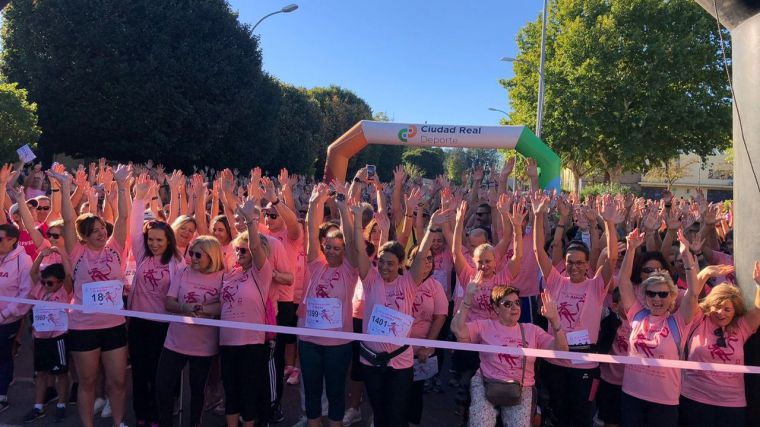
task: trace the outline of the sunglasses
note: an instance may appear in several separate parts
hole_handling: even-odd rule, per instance
[[[202,258],[203,252],[190,250],[189,252],[188,250],[188,255],[193,258],[200,260]]]
[[[517,301],[503,300],[499,302],[498,301],[498,305],[505,308],[512,308],[513,306],[517,308],[520,308],[520,304],[519,300]]]
[[[247,248],[243,247],[235,247],[234,249],[236,253],[244,255],[246,255],[249,251]]]
[[[647,290],[646,292],[645,290],[645,295],[650,298],[655,298],[656,296],[662,299],[663,299],[667,298],[670,294],[670,292],[668,291],[659,291],[661,292]]]
[[[61,237],[63,235],[59,233],[47,232],[47,237],[53,239],[57,239]]]
[[[651,274],[663,270],[658,268],[645,267],[641,269],[641,272],[647,274]]]
[[[720,347],[724,348],[727,346],[723,328],[718,327],[720,328],[714,329],[714,333],[717,338],[716,343],[718,347]]]
[[[43,285],[47,287],[53,287],[57,285],[58,283],[58,282],[50,280],[42,280]]]
[[[38,206],[36,209],[39,211],[48,211],[52,208],[49,206]]]
[[[429,255],[425,257],[425,260],[428,262],[433,262],[434,258],[432,255]]]
[[[490,213],[488,212],[476,212],[475,214],[478,216],[482,216],[487,215]]]
[[[265,216],[271,219],[276,219],[280,216],[276,213],[266,213]]]

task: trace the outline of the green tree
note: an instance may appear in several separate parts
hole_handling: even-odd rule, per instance
[[[682,153],[692,152],[704,157],[715,151],[728,146],[730,139],[731,107],[715,22],[694,2],[686,0],[566,0],[552,3],[547,30],[545,75],[546,89],[542,137],[578,178],[592,172],[602,172],[609,181],[625,169],[645,172],[648,164],[659,164]],[[541,17],[522,28],[517,37],[520,52],[514,65],[515,77],[501,82],[508,89],[512,107],[512,122],[534,127],[537,96]]]
[[[443,165],[444,159],[444,153],[442,149],[438,148],[411,148],[404,151],[402,155],[402,160],[405,165],[412,165],[420,171],[422,177],[433,179],[437,176],[444,174],[444,169]]]
[[[280,83],[279,88],[280,94],[277,113],[275,136],[278,151],[277,155],[269,165],[260,165],[271,172],[275,172],[283,167],[295,173],[314,175],[314,164],[319,154],[320,144],[319,140],[322,122],[322,118],[318,102],[308,94],[306,90],[289,85]]]
[[[502,162],[502,154],[498,150],[488,149],[472,149],[454,148],[445,151],[446,155],[445,160],[445,167],[448,178],[460,184],[462,174],[471,171],[476,167],[482,167],[488,170],[500,170]]]
[[[372,113],[368,104],[361,97],[346,89],[334,85],[327,87],[319,87],[308,90],[308,94],[317,101],[321,114],[321,125],[318,139],[317,158],[314,167],[316,177],[321,179],[324,169],[327,147],[359,121],[372,118]],[[357,169],[357,164],[360,160],[355,156],[349,164],[349,171]]]
[[[151,157],[169,166],[189,168],[193,164],[214,166],[247,167],[254,163],[268,165],[278,153],[274,122],[278,86],[262,72],[259,47],[248,26],[241,25],[225,0],[167,1],[141,0],[126,1],[114,0],[50,0],[34,2],[19,0],[13,2],[5,9],[2,33],[2,72],[29,92],[30,99],[39,104],[39,123],[44,132],[40,140],[41,149],[48,155],[62,151],[85,157],[107,156],[114,159],[141,161]]]
[[[28,101],[27,96],[27,91],[18,88],[16,83],[8,83],[0,81],[0,163],[13,162],[18,161],[17,149],[25,144],[29,144],[34,149],[41,134],[41,131],[37,124],[37,105]]]

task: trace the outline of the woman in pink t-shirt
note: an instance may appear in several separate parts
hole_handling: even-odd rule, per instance
[[[750,310],[746,310],[740,289],[734,285],[723,283],[713,288],[706,298],[700,303],[700,308],[691,327],[691,332],[685,344],[688,361],[744,365],[744,345],[748,338],[755,333],[760,325],[760,263],[756,261],[753,273],[753,278],[757,284],[754,305]],[[744,376],[740,374],[690,370],[683,370],[682,375],[682,385],[679,409],[688,425],[713,426],[744,426],[746,422],[745,414],[747,404],[745,396]]]
[[[218,351],[218,327],[172,322],[169,327],[164,345],[159,359],[156,378],[156,390],[160,425],[168,427],[172,425],[172,412],[174,397],[173,390],[186,364],[190,365],[190,381],[191,399],[190,416],[191,426],[196,426],[200,424],[204,398],[204,391],[212,360]],[[224,268],[221,246],[214,236],[200,236],[191,243],[188,253],[191,258],[191,264],[178,270],[172,279],[165,301],[166,311],[188,317],[215,318],[220,314],[220,298]]]
[[[150,188],[153,185],[145,173],[138,178],[134,188],[135,193],[130,218],[130,235],[131,251],[136,263],[135,274],[128,301],[128,307],[132,310],[151,313],[166,314],[165,302],[172,278],[184,263],[176,248],[176,239],[172,229],[166,222],[153,220],[144,223],[143,218]],[[159,421],[154,395],[156,375],[159,357],[165,341],[169,323],[133,317],[129,319],[129,348],[132,373],[133,406],[138,424],[151,424]]]
[[[417,290],[425,278],[425,265],[431,242],[430,227],[440,227],[446,220],[447,211],[435,211],[431,217],[430,224],[420,244],[420,248],[408,272],[403,275],[404,248],[397,242],[391,240],[378,249],[377,267],[372,266],[370,259],[366,252],[364,239],[361,235],[361,221],[364,205],[354,206],[354,234],[358,267],[365,295],[364,333],[372,335],[408,336],[413,323],[413,306]],[[367,392],[373,411],[375,427],[401,426],[407,424],[407,407],[413,379],[413,352],[411,347],[364,340],[361,344],[360,361],[363,365],[363,374]],[[377,216],[384,221],[390,221],[382,214]]]
[[[641,284],[645,295],[645,305],[641,304],[637,299],[626,267],[620,277],[620,303],[631,326],[629,341],[629,355],[646,358],[679,359],[683,350],[683,340],[697,308],[697,296],[701,289],[696,270],[697,264],[689,249],[689,243],[679,229],[678,235],[681,245],[680,257],[683,263],[688,287],[678,310],[671,314],[678,291],[669,274],[653,274]],[[637,365],[626,365],[622,384],[621,423],[622,427],[652,426],[675,427],[678,422],[678,404],[681,385],[681,370],[673,368]],[[644,234],[635,229],[627,237],[627,251],[634,251],[644,243]]]
[[[341,216],[342,231],[334,230],[327,232],[320,253],[319,226],[322,222],[325,203],[330,197],[327,185],[320,184],[315,187],[309,202],[307,217],[307,270],[303,302],[299,307],[298,327],[352,332],[352,299],[358,276],[356,268],[356,252],[352,238],[351,217],[345,202],[345,189],[340,186],[334,198]],[[322,413],[321,398],[324,387],[328,401],[328,416],[331,426],[341,425],[344,416],[346,375],[352,352],[350,340],[305,336],[299,336],[298,346],[305,397],[305,408],[309,426],[320,426]]]
[[[467,322],[466,318],[478,291],[480,278],[476,277],[472,282],[468,284],[464,301],[452,321],[452,329],[459,342],[527,348],[552,349],[566,352],[568,348],[566,336],[561,326],[556,305],[548,292],[541,293],[542,303],[541,314],[546,317],[555,333],[554,337],[537,326],[529,323],[519,323],[521,307],[518,289],[510,286],[495,286],[490,297],[498,315],[497,319],[481,319]],[[534,388],[535,357],[522,357],[505,354],[481,353],[480,371],[471,380],[471,402],[469,412],[469,426],[491,426],[495,424],[497,416],[500,410],[503,424],[510,426],[526,426],[530,425]],[[486,399],[486,382],[518,381],[522,387],[521,399],[518,405],[497,407]]]
[[[228,427],[237,427],[241,416],[245,427],[253,427],[254,422],[266,424],[270,409],[267,376],[270,347],[266,341],[264,332],[260,332],[228,328],[221,328],[220,333],[220,358],[225,397],[225,411]],[[248,200],[237,212],[242,217],[248,230],[237,236],[232,245],[237,255],[235,268],[225,276],[222,286],[221,297],[221,320],[261,324],[266,324],[266,309],[265,299],[269,291],[272,275],[272,266],[267,259],[268,240],[259,234],[257,225],[260,218],[260,212],[253,200]]]
[[[183,259],[187,259],[187,250],[190,244],[195,237],[197,229],[197,223],[194,218],[186,215],[180,215],[172,222],[171,226],[174,232],[176,238],[177,250]]]
[[[116,182],[118,195],[118,215],[113,226],[113,232],[109,239],[105,221],[94,214],[84,214],[77,217],[70,198],[72,178],[69,174],[48,171],[48,176],[60,182],[62,199],[61,203],[65,248],[72,262],[74,286],[73,291],[73,303],[105,308],[122,308],[124,253],[127,235],[128,205],[126,182],[130,174],[126,165],[119,165],[113,172],[113,178]],[[124,316],[90,313],[73,310],[69,313],[69,330],[67,343],[78,372],[78,408],[80,419],[84,426],[89,427],[93,425],[95,390],[99,369],[102,364],[115,425],[120,425],[124,419],[126,398],[127,335]]]

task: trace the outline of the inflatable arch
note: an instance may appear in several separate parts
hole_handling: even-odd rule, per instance
[[[407,124],[363,120],[356,124],[328,147],[324,176],[325,181],[337,178],[344,181],[349,159],[369,144],[404,145],[424,147],[432,146],[443,147],[514,149],[522,155],[535,159],[539,168],[539,183],[542,188],[560,190],[560,158],[525,126],[467,126],[453,125]]]

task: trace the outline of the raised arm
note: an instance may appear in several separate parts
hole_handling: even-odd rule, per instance
[[[414,213],[418,211],[417,215],[421,215],[419,207],[419,202],[422,196],[422,191],[417,187],[413,187],[406,201],[402,230],[397,237],[397,239],[402,245],[406,245],[413,229],[413,223],[415,219]]]
[[[9,181],[12,174],[12,165],[9,163],[5,163],[0,169],[0,206],[5,210],[4,206],[7,200],[7,190]],[[7,218],[4,213],[0,215],[0,224],[7,224]]]
[[[617,234],[615,220],[617,213],[616,207],[612,196],[608,194],[602,197],[601,216],[604,221],[605,225],[606,244],[608,256],[607,262],[601,268],[601,273],[606,284],[609,285],[614,273],[618,257]]]
[[[298,221],[297,215],[287,206],[283,203],[281,203],[281,199],[277,196],[277,192],[273,182],[268,178],[261,178],[266,190],[265,198],[270,201],[276,210],[277,214],[281,216],[287,229],[289,238],[294,241],[299,239],[301,235],[301,227]]]
[[[451,324],[451,330],[454,334],[459,342],[468,343],[472,341],[466,324],[467,318],[473,302],[474,296],[478,291],[480,287],[479,283],[480,281],[481,274],[478,270],[474,279],[467,286],[463,300],[453,318]]]
[[[552,262],[555,266],[563,259],[563,252],[564,236],[570,220],[570,214],[571,210],[569,205],[563,197],[559,196],[557,199],[557,209],[559,216],[558,223],[554,231],[552,244],[551,248],[552,252]]]
[[[534,240],[534,254],[545,281],[548,278],[552,270],[553,266],[552,262],[549,258],[544,248],[544,217],[547,212],[548,214],[549,197],[540,192],[532,192],[530,195],[531,204],[534,215],[533,240]]]
[[[508,267],[512,277],[517,277],[520,271],[520,267],[523,255],[523,243],[522,226],[527,214],[527,209],[522,201],[518,201],[512,205],[512,212],[507,214],[511,226],[512,234],[511,239],[512,237],[513,254],[511,258],[508,262]],[[507,237],[505,234],[504,238],[506,241]]]
[[[41,248],[45,240],[40,231],[36,228],[34,218],[32,214],[24,200],[25,194],[24,187],[18,187],[15,191],[16,200],[19,200],[18,207],[18,212],[21,217],[22,223],[31,237],[32,240],[38,250]]]
[[[322,223],[323,219],[324,202],[328,196],[328,188],[325,184],[321,183],[315,186],[310,197],[306,220],[307,230],[307,262],[309,263],[317,259],[320,253],[319,231],[319,227]]]
[[[114,227],[113,236],[122,248],[126,244],[129,210],[128,212],[127,189],[126,182],[129,177],[130,173],[126,165],[119,164],[113,172],[114,181],[116,181],[118,194],[118,215],[114,223]]]
[[[238,214],[242,216],[248,232],[249,234],[248,243],[248,247],[252,255],[254,265],[255,265],[258,271],[262,268],[267,260],[267,255],[261,244],[258,229],[258,225],[260,218],[260,212],[256,205],[255,200],[250,199],[237,209]]]
[[[467,262],[462,250],[462,243],[464,231],[464,224],[466,213],[468,209],[468,203],[464,200],[462,200],[456,212],[456,218],[451,248],[455,271],[459,274],[464,269]]]
[[[494,255],[497,262],[507,253],[510,243],[512,243],[513,226],[510,220],[510,212],[512,208],[512,200],[510,196],[506,194],[501,194],[496,205],[496,209],[491,212],[497,212],[502,225],[502,233],[501,237],[494,247]]]
[[[170,225],[179,216],[181,199],[183,196],[179,190],[184,178],[180,170],[174,170],[168,180],[170,192],[169,211],[167,221]]]
[[[403,165],[398,165],[394,171],[394,185],[391,202],[392,202],[392,219],[394,227],[397,227],[404,218],[402,216],[402,196],[403,188],[406,178],[406,174]]]
[[[352,213],[354,217],[353,223],[354,227],[353,235],[354,241],[353,246],[355,249],[355,261],[359,274],[359,278],[365,279],[371,267],[371,262],[366,250],[366,243],[364,239],[361,226],[363,213],[365,206],[360,203],[352,205]]]
[[[698,298],[702,288],[698,279],[698,265],[694,256],[689,249],[690,245],[688,239],[684,236],[683,231],[679,229],[677,235],[680,245],[680,253],[684,267],[683,267],[686,274],[687,289],[685,294],[678,309],[684,320],[688,324],[699,309],[698,302]]]
[[[193,174],[192,179],[193,193],[195,209],[194,215],[196,222],[198,235],[209,235],[208,223],[206,215],[206,185],[204,182],[203,176],[199,174]]]
[[[627,235],[627,247],[619,273],[618,282],[618,287],[620,291],[620,303],[624,311],[627,312],[633,306],[636,301],[636,297],[631,280],[632,269],[636,251],[644,242],[645,235],[635,228],[632,232]]]
[[[432,214],[430,222],[420,243],[419,248],[413,260],[410,268],[410,272],[415,283],[418,287],[424,280],[424,269],[427,255],[432,242],[431,233],[431,227],[433,228],[442,227],[443,223],[447,221],[448,210],[437,210]]]
[[[526,163],[525,170],[526,174],[529,178],[530,182],[530,190],[533,192],[540,191],[539,181],[538,176],[538,170],[536,161],[532,158],[528,157]]]
[[[72,177],[66,173],[60,174],[53,171],[48,171],[47,173],[50,179],[54,179],[59,182],[61,189],[61,204],[63,223],[63,232],[66,252],[71,253],[79,242],[76,232],[75,224],[76,216],[70,197]]]
[[[553,349],[560,351],[568,351],[569,348],[565,331],[562,329],[556,305],[548,291],[541,292],[542,305],[541,308],[541,315],[545,317],[549,322],[549,324],[554,332],[555,338],[553,344]]]

